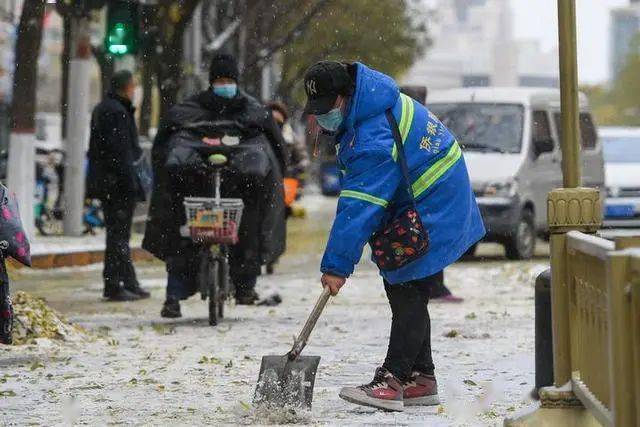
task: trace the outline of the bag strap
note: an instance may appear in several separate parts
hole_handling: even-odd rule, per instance
[[[409,172],[401,136],[397,122],[390,108],[385,114],[390,125],[398,155],[398,159],[407,190],[411,199],[414,210],[417,212],[417,208],[415,198],[412,189]]]

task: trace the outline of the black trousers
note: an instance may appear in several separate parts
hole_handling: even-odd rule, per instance
[[[135,285],[137,282],[135,271],[132,261],[129,243],[130,242],[132,221],[135,205],[135,201],[128,199],[124,199],[118,200],[111,199],[102,201],[106,232],[106,244],[103,275],[106,290],[117,288],[120,284],[127,285]]]
[[[171,297],[184,300],[195,294],[198,290],[197,275],[199,263],[199,256],[201,248],[193,244],[187,239],[183,239],[179,244],[180,246],[177,254],[167,257],[166,262],[166,267],[168,274],[168,278],[166,291],[167,297]],[[250,293],[255,287],[259,273],[243,265],[238,257],[233,256],[235,247],[232,246],[229,257],[229,272],[230,278],[235,288],[236,295],[241,296]]]
[[[431,288],[439,279],[438,274],[424,278],[400,284],[391,285],[385,281],[385,289],[392,312],[392,320],[390,336],[387,354],[383,366],[399,379],[403,381],[408,379],[412,371],[419,371],[426,374],[433,375],[434,371],[431,348],[431,328],[428,307],[429,296]]]
[[[451,295],[451,291],[444,285],[444,270],[431,276],[432,280],[430,284],[430,293],[429,295],[431,299],[440,298],[446,296]]]

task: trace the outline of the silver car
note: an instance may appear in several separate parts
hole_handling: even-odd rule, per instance
[[[607,193],[604,226],[609,227],[640,227],[640,127],[601,127],[599,133],[603,148],[605,164],[606,185]]]

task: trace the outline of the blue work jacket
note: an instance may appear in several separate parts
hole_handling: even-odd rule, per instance
[[[356,62],[356,86],[340,131],[337,136],[337,159],[341,174],[341,191],[336,215],[321,265],[321,271],[345,277],[351,275],[362,254],[363,248],[373,233],[412,205],[402,174],[391,129],[384,112],[391,109],[399,128],[408,165],[411,185],[421,219],[429,234],[430,248],[424,256],[394,271],[380,271],[382,275],[391,285],[423,278],[439,272],[458,259],[474,244],[484,236],[485,230],[469,179],[461,148],[452,134],[426,107],[400,92],[398,86],[391,77]]]

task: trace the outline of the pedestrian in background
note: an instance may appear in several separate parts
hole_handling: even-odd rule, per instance
[[[288,167],[284,179],[284,187],[286,211],[287,219],[293,215],[293,204],[301,195],[301,190],[305,183],[306,176],[306,172],[310,164],[310,159],[307,150],[304,138],[300,138],[294,131],[289,119],[289,111],[286,105],[280,101],[271,101],[266,105],[270,110],[274,120],[282,132],[282,135],[287,145],[288,151]],[[266,266],[266,270],[267,274],[273,274],[277,261],[271,263]]]
[[[106,232],[106,244],[103,275],[104,281],[104,297],[112,301],[126,301],[148,298],[151,294],[140,287],[132,261],[129,244],[135,203],[144,200],[145,195],[137,174],[135,163],[143,154],[139,145],[137,128],[134,117],[135,109],[132,103],[136,85],[133,74],[125,69],[115,73],[111,81],[111,87],[104,100],[94,108],[91,120],[91,131],[88,155],[89,166],[87,176],[87,197],[101,200],[103,210]]]
[[[373,259],[379,268],[392,312],[391,330],[386,358],[370,383],[357,387],[344,387],[339,396],[352,403],[401,412],[405,405],[434,405],[439,403],[431,349],[431,328],[428,306],[430,292],[446,266],[454,262],[485,235],[485,231],[472,189],[461,149],[453,135],[427,108],[400,92],[393,79],[362,64],[325,61],[313,65],[305,74],[304,87],[308,99],[305,111],[317,125],[316,131],[333,135],[337,148],[337,161],[341,171],[341,191],[336,215],[321,265],[321,284],[336,295],[354,270],[361,257],[364,245],[369,241]]]
[[[290,123],[290,115],[287,107],[282,101],[270,101],[267,105],[271,112],[276,123],[282,131],[282,135],[287,144],[289,158],[287,176],[297,179],[301,186],[304,184],[306,172],[310,164],[310,159],[304,139],[299,137],[295,133]]]

